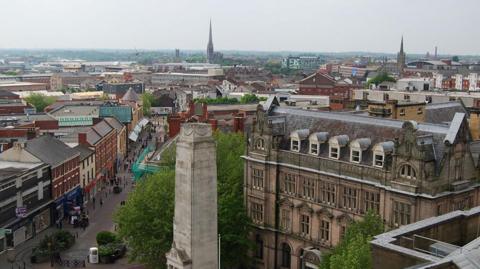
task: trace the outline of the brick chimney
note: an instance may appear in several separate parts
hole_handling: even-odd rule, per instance
[[[234,117],[233,130],[235,132],[244,132],[244,127],[245,117],[242,115],[238,115]]]
[[[78,133],[78,143],[84,145],[88,145],[87,138],[87,134],[85,133]]]

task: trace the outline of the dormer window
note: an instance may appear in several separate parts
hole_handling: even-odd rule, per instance
[[[362,160],[363,151],[365,151],[369,148],[371,144],[371,140],[368,138],[360,138],[355,140],[350,143],[350,161],[356,163],[360,163]]]
[[[349,137],[346,135],[340,135],[332,137],[329,141],[329,157],[333,159],[340,159],[340,149],[348,144],[349,140]]]
[[[380,154],[374,154],[374,166],[379,167],[383,167],[384,163],[384,156]]]
[[[319,145],[316,143],[310,143],[310,154],[314,155],[318,155],[319,153]]]
[[[299,152],[300,150],[300,141],[295,139],[291,139],[291,149],[292,151],[296,151]]]
[[[400,175],[402,178],[411,179],[416,179],[416,172],[412,166],[407,164],[406,164],[402,166],[400,170]]]
[[[290,147],[291,150],[296,152],[300,152],[301,148],[301,143],[308,138],[309,134],[309,130],[307,129],[300,129],[302,130],[297,130],[292,132],[290,135],[291,144]]]
[[[351,161],[357,163],[361,162],[360,161],[361,152],[358,150],[352,149],[351,152]]]
[[[373,148],[373,165],[374,167],[383,168],[385,164],[385,159],[387,155],[392,153],[393,152],[394,144],[392,141],[385,141],[387,142],[383,142],[376,144]]]
[[[330,158],[339,159],[339,148],[337,147],[330,146]]]
[[[320,148],[321,144],[325,143],[328,139],[328,133],[326,132],[315,132],[317,133],[312,133],[309,137],[309,153],[312,155],[318,156],[320,153]]]

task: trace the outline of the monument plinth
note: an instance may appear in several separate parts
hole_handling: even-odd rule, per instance
[[[168,269],[218,269],[217,214],[217,192],[216,155],[215,142],[212,136],[211,124],[195,123],[186,123],[181,126],[176,152],[175,201],[174,226],[174,232],[172,248],[166,255]]]

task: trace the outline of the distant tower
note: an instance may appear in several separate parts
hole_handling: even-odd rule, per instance
[[[176,62],[180,62],[180,50],[179,49],[175,49],[175,60]]]
[[[438,57],[438,53],[437,55],[438,51],[437,48],[438,50],[437,46],[435,46],[435,50],[434,55],[435,59],[439,59],[436,57]]]
[[[403,72],[405,65],[406,59],[406,55],[404,51],[403,40],[403,35],[401,39],[401,44],[399,53],[397,55],[397,63],[400,76],[404,73]]]
[[[212,26],[211,21],[210,19],[209,35],[209,39],[207,47],[207,62],[209,63],[213,63],[214,59],[214,49],[212,35]]]
[[[167,268],[186,269],[218,269],[217,213],[217,178],[215,141],[212,136],[212,129],[210,124],[198,123],[186,123],[182,125],[176,147],[175,190],[174,230],[172,248],[166,255],[167,263]]]

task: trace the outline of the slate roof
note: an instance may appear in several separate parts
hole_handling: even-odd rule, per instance
[[[18,98],[20,97],[16,94],[10,91],[2,90],[0,90],[0,99],[5,98]]]
[[[428,104],[425,108],[425,122],[439,124],[441,123],[446,124],[452,121],[454,117],[455,113],[463,113],[468,114],[468,112],[464,105],[460,102],[446,102],[444,103]]]
[[[362,156],[362,164],[371,165],[373,156],[372,147],[379,143],[393,141],[397,138],[401,137],[404,132],[403,126],[407,121],[395,120],[382,118],[359,116],[350,114],[330,112],[313,111],[282,107],[273,107],[271,115],[269,119],[272,123],[274,134],[283,136],[281,147],[289,150],[288,135],[297,130],[308,129],[311,134],[317,132],[328,132],[328,137],[344,135],[348,135],[351,141],[360,138],[371,138],[371,143],[367,151]],[[464,114],[458,113],[456,117],[455,124],[447,125],[424,123],[413,124],[412,126],[417,129],[417,144],[423,147],[426,153],[427,159],[439,162],[443,156],[446,141],[450,142],[454,139],[465,116]],[[350,155],[348,147],[342,147],[340,153],[340,160],[348,161]],[[320,147],[320,157],[328,157],[328,143],[323,143]],[[307,153],[308,149],[308,141],[302,141],[301,148],[301,152]]]
[[[50,135],[44,135],[37,138],[27,141],[25,149],[33,155],[40,159],[42,161],[54,167],[76,156],[80,155],[80,153],[64,144],[64,143]]]
[[[139,101],[139,97],[135,91],[131,88],[129,88],[129,89],[124,95],[121,100],[124,101],[135,101],[133,102]]]
[[[88,148],[87,146],[83,145],[80,144],[73,148],[74,149],[80,153],[80,161],[86,160],[85,159],[95,153],[94,152],[94,151]]]
[[[108,118],[104,118],[104,119],[108,124],[109,125],[118,131],[118,132],[122,130],[124,126],[119,120],[113,117],[106,117]]]

